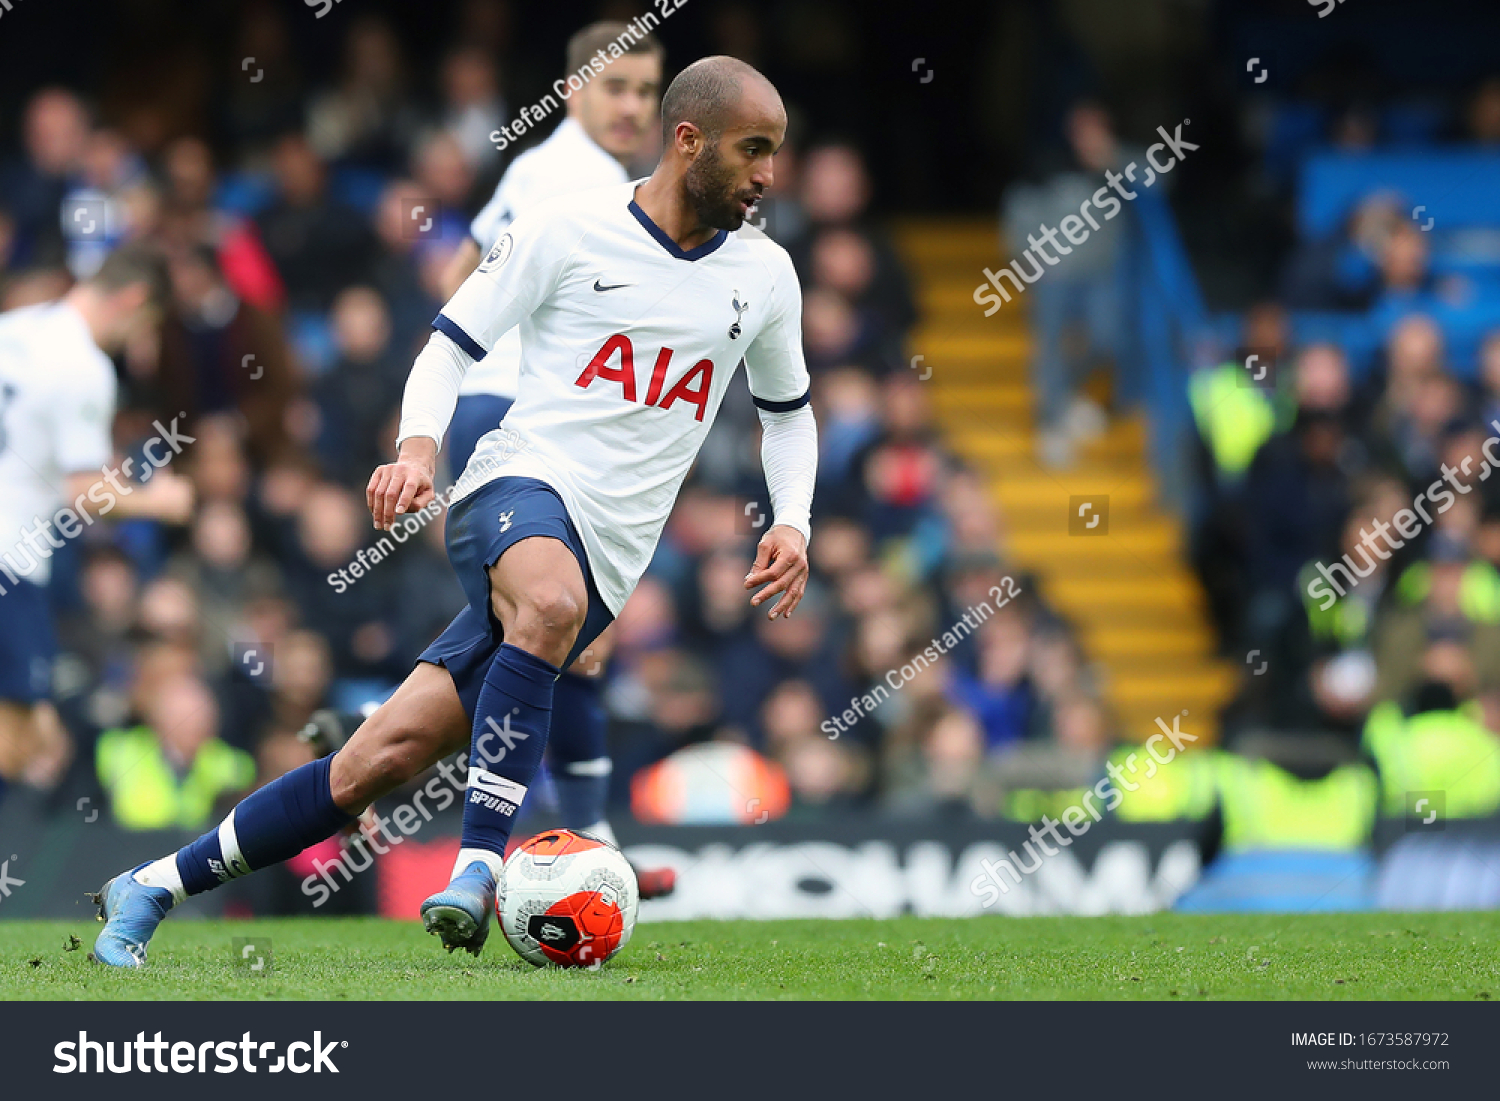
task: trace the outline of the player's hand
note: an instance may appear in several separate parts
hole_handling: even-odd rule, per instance
[[[760,540],[754,565],[744,581],[747,590],[766,585],[751,600],[752,606],[758,606],[777,594],[782,594],[769,611],[768,620],[789,617],[805,592],[809,574],[805,537],[794,528],[783,525],[773,525]]]
[[[433,476],[435,469],[437,442],[423,437],[413,437],[404,441],[396,462],[377,467],[367,487],[367,500],[376,530],[391,530],[398,516],[423,508],[434,499]]]

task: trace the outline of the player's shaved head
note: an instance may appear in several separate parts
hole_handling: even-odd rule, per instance
[[[663,98],[661,107],[665,141],[670,145],[674,131],[681,122],[691,122],[713,142],[733,124],[743,105],[746,91],[768,92],[779,103],[779,98],[770,82],[754,67],[733,57],[719,55],[703,58],[688,66],[672,81]]]
[[[682,71],[670,85],[662,101],[664,132],[663,163],[679,174],[686,199],[701,225],[726,230],[737,230],[773,181],[772,159],[784,140],[787,115],[775,87],[753,67],[730,56],[713,56],[699,60]]]
[[[787,121],[785,108],[774,86],[752,66],[730,56],[711,56],[688,65],[669,86],[661,104],[664,128],[662,159],[644,189],[643,209],[661,191],[673,192],[671,200],[690,213],[696,230],[738,231],[774,181],[773,158],[784,142]]]

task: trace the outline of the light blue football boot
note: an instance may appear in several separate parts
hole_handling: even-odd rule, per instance
[[[99,907],[99,919],[107,923],[96,940],[93,956],[99,962],[109,966],[131,968],[143,966],[146,962],[147,946],[157,927],[175,904],[171,892],[162,888],[146,886],[135,880],[134,874],[148,865],[144,864],[109,880],[93,899]]]
[[[483,861],[474,861],[452,880],[447,888],[425,900],[420,910],[425,931],[439,936],[444,947],[450,952],[461,948],[478,957],[489,933],[491,915],[495,907],[496,880],[490,868]]]

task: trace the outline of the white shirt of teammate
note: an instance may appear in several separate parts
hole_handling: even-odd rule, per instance
[[[456,402],[457,380],[469,358],[477,362],[507,333],[519,326],[523,351],[519,395],[500,429],[481,439],[462,484],[473,488],[501,475],[538,478],[557,489],[582,537],[601,596],[616,615],[647,566],[667,518],[741,359],[757,406],[768,414],[786,414],[807,405],[809,384],[800,337],[801,293],[787,252],[757,229],[723,232],[686,253],[633,202],[638,181],[552,200],[516,219],[433,322],[437,332],[414,366],[404,402],[400,437],[442,438]],[[807,469],[797,493],[778,503],[776,521],[808,534],[813,471]],[[802,465],[816,467],[814,444]]]
[[[49,552],[42,555],[26,545],[24,532],[36,533],[38,523],[50,524],[64,505],[62,488],[70,474],[103,470],[113,454],[111,430],[118,381],[110,358],[97,347],[82,316],[64,301],[16,309],[0,316],[0,585],[10,586],[20,577],[44,585],[50,577],[50,547],[44,534],[32,534],[33,543]]]
[[[520,155],[508,168],[490,200],[471,222],[470,235],[485,254],[516,217],[548,199],[583,190],[627,182],[628,175],[623,165],[590,138],[581,124],[567,116],[544,142]],[[470,369],[461,386],[460,395],[483,394],[512,398],[517,394],[521,359],[520,332],[513,331],[497,341],[489,355]]]

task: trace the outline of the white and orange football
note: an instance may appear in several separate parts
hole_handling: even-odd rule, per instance
[[[516,848],[506,860],[497,890],[496,907],[501,929],[519,956],[536,966],[597,967],[627,945],[636,922],[639,894],[635,873],[619,849],[601,839],[578,831],[559,829],[541,833]]]

